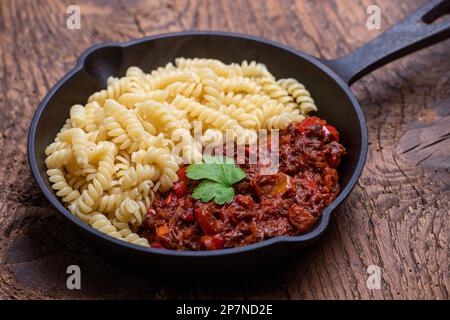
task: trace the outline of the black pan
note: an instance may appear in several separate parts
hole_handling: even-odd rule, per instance
[[[321,60],[277,43],[252,36],[222,32],[188,32],[159,35],[124,43],[103,44],[90,48],[83,53],[74,69],[64,76],[48,93],[38,107],[32,121],[29,133],[28,152],[31,169],[37,183],[50,203],[75,226],[93,247],[106,256],[126,263],[141,269],[154,266],[165,269],[169,267],[200,270],[235,269],[248,267],[253,268],[290,256],[301,248],[313,243],[327,228],[331,214],[347,197],[358,180],[366,159],[368,144],[366,123],[360,106],[348,86],[371,71],[397,58],[450,37],[450,21],[432,24],[437,18],[450,11],[450,1],[431,1],[373,41],[345,57],[335,60]],[[69,108],[74,104],[85,102],[90,94],[105,87],[108,76],[123,76],[129,66],[135,65],[148,72],[181,56],[186,57],[203,57],[219,59],[227,63],[254,60],[264,63],[277,78],[293,77],[305,84],[312,94],[319,108],[318,115],[337,127],[348,153],[339,169],[342,191],[331,205],[325,209],[316,227],[308,233],[294,237],[283,236],[239,248],[199,252],[162,250],[142,247],[111,238],[97,231],[80,221],[65,208],[52,190],[46,174],[44,149],[51,143],[69,115]]]

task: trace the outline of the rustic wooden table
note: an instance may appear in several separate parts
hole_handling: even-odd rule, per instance
[[[105,261],[87,246],[42,196],[31,176],[27,161],[26,141],[30,120],[39,102],[54,83],[74,66],[79,54],[90,45],[108,41],[122,41],[164,32],[194,29],[209,30],[226,30],[256,35],[280,42],[319,57],[334,58],[352,50],[378,35],[425,1],[377,0],[278,1],[274,0],[234,1],[137,1],[77,1],[81,7],[81,30],[66,29],[67,8],[71,1],[24,1],[1,1],[0,6],[0,252],[0,298],[145,298],[154,299],[189,298],[365,299],[448,299],[450,284],[449,272],[450,118],[450,42],[445,42],[393,63],[371,74],[352,87],[363,108],[368,123],[370,139],[368,159],[361,179],[349,198],[336,214],[326,235],[314,246],[300,253],[293,262],[266,278],[229,281],[187,281],[181,283],[150,274],[146,277],[135,275]],[[82,272],[82,290],[68,290],[66,286],[66,267],[73,264],[80,265]],[[370,3],[381,6],[381,30],[368,30],[366,8]],[[366,285],[369,265],[378,265],[381,271],[381,289],[368,289]]]

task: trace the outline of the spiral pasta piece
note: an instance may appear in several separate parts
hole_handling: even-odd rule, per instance
[[[181,155],[183,158],[185,163],[197,163],[201,162],[202,158],[201,146],[200,142],[196,141],[192,135],[191,135],[190,131],[184,128],[178,128],[172,132],[171,138],[174,142],[178,142],[178,146],[180,147],[181,151]]]
[[[281,114],[274,115],[270,117],[265,120],[264,127],[267,129],[284,129],[291,123],[295,121],[300,121],[304,119],[305,118],[304,116],[299,114],[291,113],[286,112]]]
[[[130,138],[136,141],[149,140],[151,139],[151,135],[145,130],[142,124],[139,120],[136,114],[119,103],[112,99],[108,99],[105,103],[105,106],[104,106],[106,114],[115,118],[125,129]]]
[[[58,169],[51,169],[47,171],[49,177],[49,181],[52,182],[52,189],[57,190],[56,195],[62,198],[63,202],[71,202],[77,199],[80,195],[79,191],[74,189],[67,183],[66,179],[62,170]]]
[[[147,101],[136,105],[138,114],[142,115],[145,119],[151,119],[151,121],[155,126],[158,131],[163,133],[170,138],[174,130],[178,128],[183,128],[189,130],[190,126],[189,122],[185,120],[183,121],[179,119],[176,113],[176,109],[173,109],[166,105],[160,102],[152,100]]]
[[[145,79],[148,79],[152,77],[159,76],[164,75],[162,74],[167,74],[167,72],[174,71],[178,69],[172,64],[174,63],[170,62],[164,66],[159,67],[156,69],[151,71],[150,74],[145,74]]]
[[[71,128],[72,128],[72,123],[70,119],[70,118],[66,120],[66,121],[60,130],[57,134],[54,142],[61,142],[61,140],[60,138],[61,134]]]
[[[142,246],[149,247],[149,244],[147,239],[139,236],[138,234],[131,232],[129,234],[124,237],[124,241],[130,242],[130,243]]]
[[[112,138],[112,142],[116,144],[120,150],[125,150],[131,147],[133,143],[133,140],[128,137],[128,135],[121,125],[118,123],[114,117],[108,117],[104,119],[104,126],[108,136]]]
[[[204,88],[204,94],[203,99],[206,105],[213,108],[217,109],[218,108],[222,105],[226,103],[225,102],[227,95],[223,92],[221,90],[217,81],[218,80],[209,79],[205,79],[201,82],[203,82]],[[235,94],[232,92],[228,92],[228,94]]]
[[[297,80],[290,78],[286,79],[281,79],[277,81],[283,89],[284,88],[295,100],[299,106],[301,113],[305,115],[313,111],[317,111],[318,109],[314,101],[311,96],[310,92],[306,89],[304,85],[300,83]]]
[[[245,77],[273,77],[271,73],[270,73],[265,65],[261,63],[258,63],[255,61],[248,62],[245,60],[241,63],[240,68],[242,71],[242,75]]]
[[[140,68],[135,66],[132,66],[128,68],[126,72],[126,77],[138,79],[139,81],[144,82],[145,80],[145,75],[144,71]]]
[[[117,220],[121,222],[126,223],[130,222],[135,215],[139,209],[139,205],[133,200],[128,197],[127,197],[121,204],[119,208],[115,211],[115,216]]]
[[[107,99],[118,99],[122,94],[134,91],[138,91],[139,89],[130,79],[126,77],[118,79],[119,78],[109,77],[107,83],[108,81],[107,89],[97,92],[92,95],[88,98],[88,102],[97,102],[101,106],[103,106]]]
[[[177,82],[195,82],[199,80],[198,76],[194,72],[190,71],[176,70],[168,71],[161,74],[156,75],[152,75],[149,77],[147,77],[147,81],[152,89],[153,90],[166,88],[168,85]]]
[[[213,59],[195,58],[191,59],[181,58],[176,58],[175,61],[177,67],[184,69],[192,67],[201,68],[207,68],[212,70],[218,75],[227,77],[227,76],[235,74],[235,69],[227,67],[224,63],[218,60]]]
[[[143,103],[137,104],[138,113],[142,114],[144,117],[151,118],[153,123],[158,126],[158,131],[165,133],[166,137],[175,143],[178,143],[180,147],[181,155],[188,163],[200,162],[202,158],[200,147],[194,140],[189,130],[190,128],[190,123],[184,119],[180,121],[176,113],[177,109],[152,100],[150,100]]]
[[[161,172],[160,178],[159,182],[161,183],[160,190],[162,191],[166,191],[172,187],[173,183],[177,181],[178,177],[176,173],[179,168],[172,154],[161,148],[150,147],[146,150],[142,150],[132,153],[132,161],[138,164],[154,164],[158,166]]]
[[[296,106],[296,105],[292,96],[290,96],[288,92],[278,84],[274,77],[264,77],[259,81],[263,91],[271,98],[276,100],[279,102],[284,104],[290,110]]]
[[[190,83],[176,82],[167,86],[166,91],[167,91],[169,96],[174,97],[179,94],[184,96],[187,97],[199,98],[203,93],[203,84],[201,83]]]
[[[114,160],[114,153],[110,151],[106,153],[102,160],[99,163],[98,170],[92,182],[88,185],[87,189],[83,191],[81,195],[77,200],[76,207],[74,207],[75,214],[86,214],[92,211],[92,209],[97,201],[108,187],[111,182],[113,174],[115,173]]]
[[[81,105],[77,104],[77,105],[72,106],[70,110],[70,118],[72,125],[73,128],[83,128],[86,124],[85,108]]]
[[[73,173],[70,172],[65,175],[67,183],[70,186],[75,190],[79,192],[79,193],[86,189],[88,182],[84,176],[74,173]]]
[[[222,130],[232,129],[240,126],[237,121],[229,116],[221,112],[208,107],[199,103],[192,99],[183,97],[179,95],[171,102],[176,108],[187,111],[189,116],[191,120],[199,120],[203,122],[209,126],[215,127]]]
[[[84,106],[85,112],[85,121],[84,130],[88,133],[98,130],[105,116],[104,111],[100,105],[95,101],[86,104],[85,108]]]
[[[261,126],[261,124],[258,117],[253,113],[248,113],[245,109],[237,107],[238,106],[232,105],[228,105],[230,106],[221,106],[218,110],[231,117],[234,119],[243,127],[251,129],[259,129]]]
[[[121,239],[123,238],[121,234],[119,233],[117,229],[105,215],[97,212],[92,214],[89,218],[88,223],[95,229],[110,236],[116,238]]]
[[[70,128],[61,133],[59,137],[62,142],[68,143],[72,145],[73,154],[77,162],[82,166],[88,165],[89,153],[89,147],[87,135],[82,129],[78,128]]]
[[[120,184],[123,191],[124,190],[133,187],[137,185],[141,182],[145,180],[149,180],[156,181],[160,174],[160,169],[154,165],[137,163],[134,167],[130,167],[122,176],[120,180]]]
[[[153,100],[163,102],[168,98],[169,94],[168,90],[157,90],[149,92],[138,92],[124,93],[119,97],[118,102],[123,105],[132,110],[135,106],[135,104],[147,101],[148,100]]]
[[[134,232],[130,229],[130,225],[126,222],[123,222],[117,219],[117,217],[113,217],[115,218],[110,219],[111,224],[114,226],[120,235],[120,238],[124,240],[125,242],[124,238]]]
[[[54,152],[47,157],[45,161],[47,168],[51,169],[53,168],[57,168],[66,165],[71,161],[73,157],[73,153],[72,149],[61,149],[63,150],[58,150]]]
[[[118,193],[108,194],[104,194],[98,199],[96,204],[94,208],[95,208],[96,211],[103,213],[111,213],[116,211],[124,200],[128,195],[128,194],[120,192]]]
[[[261,87],[259,84],[248,78],[242,77],[235,77],[231,78],[219,78],[218,82],[218,86],[222,92],[243,92],[253,94],[257,93],[261,91]]]
[[[47,146],[47,147],[45,151],[45,154],[48,156],[58,151],[66,149],[70,149],[70,144],[60,141],[56,141]]]
[[[102,125],[98,127],[98,129],[88,132],[86,136],[89,142],[98,143],[102,141],[106,140],[107,135],[105,127]]]
[[[267,129],[265,126],[267,122],[267,118],[268,119],[276,115],[279,115],[285,113],[285,108],[283,104],[272,100],[267,103],[263,105],[261,109],[257,109],[256,108],[255,113],[258,117],[260,121],[263,125],[263,127]]]
[[[130,170],[131,166],[131,157],[128,153],[123,151],[119,151],[115,158],[115,163],[116,177],[120,178],[123,176]]]

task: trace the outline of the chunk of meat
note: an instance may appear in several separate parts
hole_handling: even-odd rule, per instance
[[[202,206],[194,209],[194,216],[202,231],[207,235],[215,234],[223,230],[220,221],[213,214],[214,210],[214,206]]]
[[[257,175],[254,180],[254,186],[256,193],[260,198],[264,197],[268,197],[283,196],[287,192],[292,189],[294,184],[294,180],[288,175],[284,173],[280,172],[275,174],[269,175]]]
[[[303,233],[312,228],[316,222],[317,218],[311,212],[305,208],[298,205],[294,205],[289,208],[288,212],[288,216],[290,224],[296,228],[299,233]]]

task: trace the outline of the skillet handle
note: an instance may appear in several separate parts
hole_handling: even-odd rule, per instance
[[[366,44],[362,47],[347,55],[335,60],[320,60],[327,66],[334,71],[346,82],[350,85],[372,71],[396,59],[446,39],[450,37],[450,20],[448,19],[442,22],[433,24],[433,21],[445,14],[450,12],[450,0],[433,0],[418,9],[402,21],[395,25],[375,39]]]

